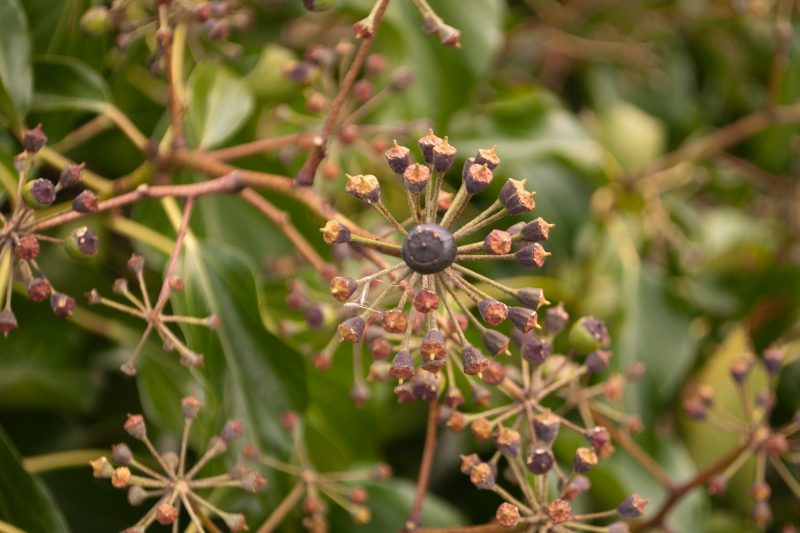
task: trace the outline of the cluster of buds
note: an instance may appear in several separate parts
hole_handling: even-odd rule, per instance
[[[342,322],[338,328],[339,341],[369,344],[374,357],[386,359],[393,352],[388,371],[390,377],[401,380],[396,394],[401,398],[418,397],[429,400],[437,397],[441,382],[440,374],[445,370],[452,384],[453,366],[458,366],[473,384],[479,379],[494,384],[501,382],[502,364],[485,356],[467,337],[467,328],[473,328],[491,357],[508,354],[509,337],[495,328],[505,324],[526,334],[539,328],[537,310],[546,302],[542,290],[537,288],[514,289],[469,268],[463,263],[495,261],[513,261],[522,266],[540,268],[548,255],[541,243],[548,239],[551,226],[540,218],[530,222],[515,224],[506,230],[494,229],[477,242],[461,243],[468,236],[483,231],[506,216],[527,214],[535,208],[535,193],[525,190],[523,181],[509,179],[501,188],[497,199],[485,210],[455,229],[455,225],[472,197],[488,188],[501,161],[495,149],[482,149],[464,161],[460,187],[454,195],[444,191],[445,175],[455,162],[456,148],[430,131],[417,141],[423,161],[414,162],[409,148],[396,143],[384,153],[389,166],[403,187],[411,215],[400,223],[383,203],[380,183],[374,175],[348,175],[345,190],[377,211],[393,228],[393,235],[382,237],[353,230],[336,221],[329,221],[321,230],[327,244],[346,243],[385,254],[397,259],[395,263],[358,279],[346,276],[335,277],[330,284],[331,294],[347,307],[360,310],[358,314]],[[484,283],[486,288],[513,302],[510,306],[500,301],[472,281]],[[368,292],[375,283],[378,287],[373,298]]]
[[[343,104],[340,123],[326,150],[329,154],[320,166],[322,176],[333,180],[341,175],[339,161],[354,153],[371,162],[379,159],[388,147],[389,139],[393,136],[403,136],[426,126],[418,121],[400,122],[389,124],[371,124],[365,121],[370,113],[393,96],[406,90],[414,81],[413,72],[407,67],[400,67],[389,72],[388,60],[381,54],[373,53],[366,57],[361,77],[357,79]],[[300,154],[306,154],[322,140],[317,133],[329,113],[339,91],[347,70],[346,66],[352,62],[355,49],[354,43],[344,40],[331,47],[315,44],[306,49],[302,59],[289,61],[282,68],[283,75],[303,88],[305,109],[298,109],[288,106],[280,106],[275,109],[271,125],[276,127],[276,132],[302,125],[304,133],[298,134],[296,139],[280,148],[279,155],[284,163],[289,164]]]
[[[40,241],[62,244],[65,252],[76,261],[86,261],[96,253],[98,248],[98,239],[92,230],[85,226],[76,227],[64,240],[41,234],[37,225],[48,218],[73,210],[82,213],[98,211],[97,197],[89,190],[82,191],[65,211],[50,212],[43,217],[38,214],[54,205],[60,192],[81,184],[84,168],[82,164],[65,164],[55,184],[45,177],[33,177],[37,154],[44,146],[47,139],[40,126],[24,131],[22,139],[23,151],[15,157],[14,162],[19,175],[17,191],[9,191],[11,206],[10,215],[0,214],[0,305],[0,332],[5,336],[17,329],[18,323],[12,308],[12,286],[16,280],[26,285],[29,298],[36,302],[49,300],[54,314],[60,317],[70,316],[76,301],[69,296],[55,290],[37,262],[40,251]]]
[[[294,458],[288,462],[266,455],[259,455],[249,447],[243,451],[246,457],[259,460],[264,466],[295,478],[297,483],[259,531],[267,533],[277,528],[285,516],[298,503],[304,515],[303,526],[311,533],[325,533],[329,531],[327,500],[345,510],[359,525],[370,522],[371,514],[367,506],[368,492],[357,483],[383,481],[391,477],[391,468],[384,463],[367,470],[352,470],[337,472],[320,472],[316,470],[308,455],[303,435],[303,426],[299,415],[294,412],[286,412],[281,417],[281,425],[291,432],[294,450]]]
[[[784,352],[781,347],[772,346],[764,350],[761,358],[750,352],[743,353],[730,367],[730,377],[737,392],[738,399],[744,419],[738,418],[716,402],[713,388],[706,385],[699,386],[693,394],[684,399],[683,408],[685,415],[692,420],[705,422],[718,429],[736,436],[741,443],[729,464],[719,473],[708,479],[708,490],[713,495],[720,495],[726,491],[729,479],[751,458],[756,459],[755,479],[751,488],[750,495],[754,502],[752,516],[757,525],[764,528],[772,522],[773,516],[769,502],[772,492],[768,479],[768,469],[772,470],[792,492],[795,498],[800,498],[800,483],[788,465],[796,466],[798,462],[798,448],[800,444],[800,412],[795,413],[792,419],[778,426],[772,426],[771,420],[775,403],[775,390],[780,372],[784,366]],[[759,361],[768,378],[766,387],[754,391],[750,380]]]
[[[129,415],[123,427],[127,433],[145,446],[157,466],[155,470],[137,459],[128,445],[123,442],[112,447],[111,460],[104,456],[90,462],[94,477],[109,479],[115,488],[128,490],[128,502],[134,506],[140,505],[150,498],[156,501],[136,524],[125,530],[128,533],[142,533],[156,522],[162,525],[173,525],[174,530],[179,530],[177,523],[183,507],[198,531],[204,531],[209,520],[219,518],[233,532],[246,531],[248,527],[242,514],[225,512],[198,493],[225,488],[240,488],[252,493],[258,493],[265,484],[264,478],[254,470],[241,464],[234,466],[226,474],[203,477],[198,476],[208,462],[224,454],[232,442],[242,435],[242,423],[234,420],[228,421],[218,435],[213,436],[209,441],[204,452],[193,465],[187,464],[188,441],[192,425],[201,407],[200,401],[194,396],[188,396],[181,401],[184,423],[179,452],[159,452],[149,438],[145,421],[142,415]]]
[[[85,294],[90,305],[101,305],[127,314],[142,320],[147,324],[140,340],[128,360],[121,365],[122,372],[131,376],[136,374],[136,362],[150,336],[154,331],[161,339],[165,351],[178,351],[182,365],[194,367],[202,367],[204,363],[204,356],[193,351],[170,329],[170,324],[179,324],[196,325],[216,329],[220,324],[219,318],[214,314],[204,317],[195,317],[166,314],[164,310],[171,294],[184,290],[184,281],[180,276],[170,275],[164,279],[157,300],[151,301],[144,275],[145,259],[141,256],[133,254],[126,265],[135,276],[141,295],[141,299],[131,292],[128,282],[125,278],[119,278],[113,283],[112,291],[116,294],[124,297],[128,303],[121,303],[102,296],[95,288]]]
[[[240,0],[223,0],[188,2],[168,0],[156,0],[152,2],[132,2],[125,0],[114,0],[109,7],[98,5],[90,7],[82,16],[80,22],[81,30],[89,37],[99,37],[111,33],[116,35],[115,44],[121,48],[127,48],[136,41],[155,33],[159,46],[163,45],[165,39],[171,39],[172,35],[170,28],[174,28],[178,23],[185,24],[192,31],[194,40],[202,36],[213,41],[224,41],[222,51],[228,55],[238,55],[240,51],[239,47],[230,42],[226,42],[231,32],[246,29],[251,25],[253,14]],[[159,59],[163,49],[157,48],[153,59]]]

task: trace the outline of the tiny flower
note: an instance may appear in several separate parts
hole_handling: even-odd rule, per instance
[[[505,528],[512,528],[518,524],[520,517],[519,508],[516,506],[507,502],[505,502],[499,506],[496,512],[496,519],[501,526]]]
[[[548,507],[548,514],[555,524],[559,524],[567,521],[572,517],[572,513],[570,505],[568,502],[562,499],[555,499]]]

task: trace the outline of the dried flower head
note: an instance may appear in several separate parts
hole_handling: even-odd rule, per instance
[[[200,408],[200,402],[195,396],[183,398],[184,427],[178,452],[159,452],[148,437],[146,423],[141,415],[129,415],[123,427],[130,436],[144,444],[158,467],[153,468],[138,460],[126,444],[121,443],[112,447],[111,462],[104,456],[90,462],[94,477],[110,479],[113,486],[119,489],[127,489],[129,502],[135,507],[152,498],[154,503],[138,522],[126,530],[133,532],[145,531],[156,522],[162,525],[171,525],[177,530],[181,511],[185,510],[194,526],[200,531],[205,530],[207,520],[217,518],[223,521],[231,532],[246,531],[247,525],[242,514],[225,512],[199,493],[216,489],[239,488],[255,493],[263,488],[265,481],[255,470],[240,464],[230,469],[226,474],[200,478],[199,473],[211,460],[221,456],[227,451],[229,444],[241,435],[241,424],[237,421],[229,421],[218,435],[213,436],[197,461],[192,465],[187,464],[188,440],[193,422]]]

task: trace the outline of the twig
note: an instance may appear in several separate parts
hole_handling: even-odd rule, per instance
[[[317,169],[325,157],[329,140],[337,124],[339,115],[366,58],[370,47],[374,39],[384,13],[390,0],[378,0],[374,13],[373,23],[375,31],[368,37],[364,38],[340,86],[339,91],[332,104],[319,137],[314,139],[314,146],[306,161],[295,179],[296,184],[302,186],[311,186],[314,182]]]
[[[251,188],[246,188],[241,191],[240,195],[244,200],[257,209],[276,225],[296,248],[306,261],[325,278],[330,278],[336,268],[324,260],[292,223],[287,213],[283,212]]]
[[[234,146],[207,152],[210,155],[221,161],[240,158],[258,154],[297,143],[304,134],[299,133],[262,139]]]
[[[434,399],[430,404],[426,430],[426,434],[422,459],[420,464],[419,475],[415,494],[408,520],[403,531],[408,533],[417,531],[421,523],[422,513],[424,502],[428,487],[430,475],[437,445],[437,433],[438,403],[438,399]]]

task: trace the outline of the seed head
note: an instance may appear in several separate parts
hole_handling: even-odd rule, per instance
[[[484,239],[483,246],[484,251],[497,255],[504,255],[510,252],[512,245],[512,237],[508,232],[494,228]]]
[[[87,226],[81,226],[72,232],[65,242],[65,250],[70,257],[77,261],[86,261],[97,252],[98,246],[98,238]]]
[[[447,135],[442,141],[442,142],[433,147],[433,165],[435,170],[439,172],[446,172],[453,164],[457,151],[455,147],[449,144]]]
[[[114,472],[114,469],[105,456],[102,456],[94,460],[89,463],[92,469],[93,477],[96,478],[111,478]]]
[[[57,317],[64,318],[70,316],[75,306],[75,300],[67,295],[59,292],[53,292],[50,296],[50,302],[52,311]]]
[[[550,443],[554,441],[558,433],[560,426],[560,419],[548,409],[539,415],[535,416],[534,421],[534,428],[537,438],[547,443]]]
[[[559,304],[548,309],[546,315],[546,328],[549,335],[553,337],[557,336],[564,328],[570,317],[564,308],[563,303],[559,303]]]
[[[523,306],[533,310],[538,310],[543,304],[548,303],[544,297],[544,293],[542,289],[538,288],[524,288],[516,291],[516,297]]]
[[[491,356],[496,356],[500,354],[510,355],[508,348],[510,339],[505,335],[495,330],[485,329],[481,334],[481,340]]]
[[[478,489],[485,490],[490,490],[495,484],[495,474],[490,464],[482,462],[473,467],[470,473],[470,480]]]
[[[519,180],[509,179],[502,187],[498,198],[504,205],[509,214],[515,215],[522,214],[529,212],[535,208],[535,193],[524,190],[525,180]]]
[[[79,164],[71,163],[66,165],[59,175],[58,186],[59,190],[64,189],[80,184],[82,181],[85,164]]]
[[[480,441],[488,439],[491,434],[491,425],[487,419],[482,417],[479,417],[472,422],[470,426],[471,432],[476,439]]]
[[[10,333],[17,330],[18,326],[16,318],[14,314],[10,308],[7,308],[0,310],[0,334],[1,332],[5,338]]]
[[[346,341],[352,343],[360,342],[364,332],[366,324],[364,319],[360,317],[353,317],[346,320],[338,326],[339,338],[340,342]]]
[[[511,458],[518,456],[521,445],[521,437],[520,433],[510,428],[502,426],[499,431],[496,441],[497,449],[505,456]]]
[[[526,465],[530,472],[536,475],[540,475],[545,474],[551,470],[555,461],[554,455],[549,447],[538,445],[529,454],[526,460]]]
[[[42,130],[42,125],[38,124],[35,128],[26,130],[24,131],[22,144],[25,151],[31,154],[37,153],[44,145],[47,141],[47,137]]]
[[[518,329],[524,333],[527,333],[532,330],[538,328],[537,318],[537,314],[534,310],[522,307],[511,307],[509,310],[509,319]]]
[[[435,146],[437,146],[443,142],[441,138],[435,135],[432,129],[429,129],[427,134],[419,139],[418,140],[418,145],[423,157],[424,161],[429,164],[432,164],[434,160],[434,155],[433,150]]]
[[[532,243],[522,248],[515,253],[515,258],[518,264],[528,267],[540,268],[544,265],[546,258],[551,254],[545,251],[541,244],[537,243]]]
[[[514,505],[504,501],[498,508],[496,512],[496,520],[502,527],[509,528],[516,526],[520,518],[519,508]]]
[[[339,301],[344,302],[352,296],[358,287],[357,283],[353,278],[345,276],[337,276],[332,279],[330,283],[330,289],[331,295]]]
[[[474,159],[474,162],[481,165],[486,165],[490,170],[494,170],[501,162],[496,150],[496,146],[494,146],[490,149],[479,149]]]
[[[393,140],[393,145],[384,154],[389,166],[394,173],[398,175],[403,175],[408,166],[411,164],[410,149],[404,146],[399,145],[396,140]]]
[[[380,201],[381,197],[380,185],[377,179],[374,175],[366,174],[368,175],[354,175],[356,176],[346,175],[347,181],[345,187],[345,191],[357,198],[368,203],[372,203]]]
[[[413,360],[409,351],[404,349],[397,352],[392,361],[390,366],[389,373],[390,376],[397,379],[406,380],[414,376],[415,370]]]
[[[22,192],[23,198],[29,207],[36,210],[47,208],[55,201],[56,195],[56,190],[54,185],[50,181],[43,178],[37,178],[26,183],[23,187]]]
[[[40,247],[38,239],[33,235],[24,235],[20,237],[18,242],[15,247],[15,251],[20,260],[27,261],[33,260],[39,255]]]
[[[116,463],[124,465],[129,465],[132,459],[133,459],[133,455],[129,447],[124,443],[120,443],[112,446],[112,460]]]
[[[493,173],[486,164],[481,165],[474,162],[473,158],[467,158],[464,164],[463,175],[463,179],[465,183],[467,192],[474,195],[479,193],[486,189],[490,184],[493,177]]]
[[[349,228],[335,221],[331,220],[330,219],[320,231],[322,232],[324,241],[328,244],[343,243],[350,242],[351,234]]]
[[[509,311],[506,305],[496,300],[488,299],[483,299],[478,302],[477,306],[483,320],[488,324],[492,326],[496,326],[500,324],[508,317]]]
[[[162,503],[157,506],[155,516],[157,521],[162,525],[169,525],[176,521],[178,517],[178,511],[176,507],[168,503]]]
[[[586,354],[599,348],[607,346],[609,342],[608,332],[603,322],[594,317],[583,317],[576,322],[570,330],[569,341],[571,348],[580,354]]]
[[[52,290],[50,283],[44,278],[34,278],[28,283],[27,290],[29,298],[35,302],[40,302],[45,300],[50,297]]]
[[[461,461],[460,466],[460,470],[462,474],[469,475],[474,467],[481,463],[481,461],[478,455],[474,453],[467,455],[461,455],[460,457]]]
[[[116,488],[123,488],[127,487],[130,481],[132,475],[130,469],[124,466],[123,467],[119,467],[114,470],[111,476],[111,481],[112,485]]]
[[[76,212],[84,214],[97,212],[99,208],[98,205],[98,199],[94,192],[88,190],[84,190],[73,199],[72,208]]]
[[[481,373],[486,368],[488,361],[478,349],[472,346],[468,346],[463,349],[461,354],[462,362],[462,367],[465,374],[470,375],[476,375]]]
[[[133,437],[139,440],[145,439],[147,435],[146,430],[146,424],[142,415],[138,414],[129,414],[123,426],[124,430]]]
[[[595,350],[587,355],[585,362],[587,368],[590,374],[597,374],[603,372],[608,368],[610,359],[612,354],[610,351],[604,350]]]
[[[634,493],[620,504],[617,509],[619,515],[625,518],[636,518],[641,517],[648,502],[649,501],[644,499],[638,494]]]
[[[523,240],[530,242],[534,242],[547,241],[549,238],[549,232],[553,225],[548,223],[540,217],[522,226],[520,231],[522,235]]]
[[[414,194],[418,194],[425,190],[430,180],[430,176],[431,176],[429,167],[418,163],[408,164],[403,173],[403,181],[406,188],[410,192]]]
[[[431,360],[444,359],[446,352],[446,348],[444,336],[442,334],[439,330],[430,330],[425,336],[421,344],[420,351],[424,359]]]
[[[548,514],[555,524],[559,524],[569,520],[572,515],[571,507],[569,503],[562,499],[555,499],[548,507]]]
[[[538,366],[544,363],[547,358],[552,354],[552,346],[548,340],[542,337],[531,337],[522,346],[521,353],[522,357],[531,363],[535,366]]]
[[[582,447],[577,449],[573,461],[573,471],[580,474],[585,474],[597,465],[598,461],[598,458],[596,454],[592,449]]]
[[[736,360],[731,366],[730,369],[731,376],[736,383],[742,384],[750,373],[752,369],[752,359],[748,354]]]
[[[194,420],[202,406],[202,404],[198,398],[193,394],[183,398],[181,402],[182,410],[183,415],[185,419],[190,420]]]

